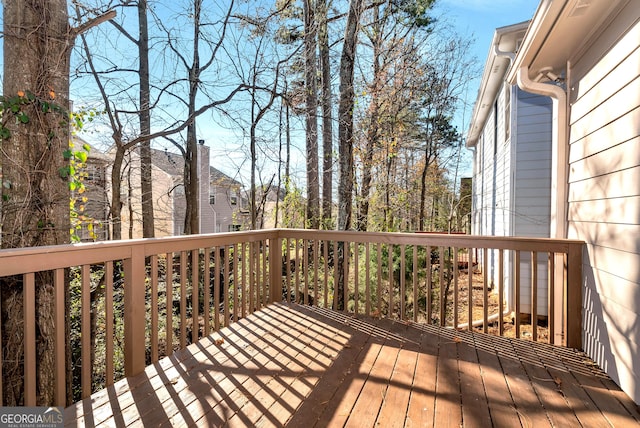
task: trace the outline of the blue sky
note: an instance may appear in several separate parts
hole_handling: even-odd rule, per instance
[[[462,36],[469,36],[474,40],[472,54],[478,59],[480,71],[484,66],[493,36],[496,28],[530,20],[533,16],[539,4],[539,0],[436,0],[435,12],[437,16],[441,16],[453,25]],[[468,104],[464,111],[459,111],[455,122],[459,131],[466,135],[473,107],[480,83],[481,78],[479,77],[470,81],[467,91],[467,100]],[[463,160],[460,171],[462,176],[471,176],[471,162],[470,152],[463,154]]]

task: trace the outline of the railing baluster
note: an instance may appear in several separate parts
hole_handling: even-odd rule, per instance
[[[488,248],[484,248],[483,255],[484,259],[483,268],[483,332],[486,333],[488,332],[488,301],[489,285],[488,272],[489,260],[489,255]]]
[[[339,250],[337,241],[332,241],[334,252],[334,260],[333,273],[334,277],[333,294],[333,309],[336,310],[338,309],[338,291],[339,271],[338,267],[340,262],[339,257]]]
[[[548,256],[548,318],[549,340],[549,344],[555,344],[555,322],[556,324],[555,315],[555,253],[549,251]]]
[[[458,249],[453,246],[453,273],[454,271],[453,279],[454,283],[453,300],[453,326],[456,330],[458,326],[458,315],[459,305],[458,286],[459,268],[458,253]]]
[[[309,255],[310,241],[307,239],[303,239],[303,257],[304,263],[303,261],[304,267],[303,271],[304,277],[303,275],[304,285],[304,298],[303,302],[305,306],[309,304],[309,279],[310,275],[309,268]]]
[[[502,336],[504,335],[504,250],[500,249],[499,252],[499,278],[498,288],[499,320],[499,335]]]
[[[224,282],[224,288],[223,286],[224,294],[224,325],[229,327],[230,323],[230,307],[229,292],[230,282],[229,255],[230,247],[226,246],[223,247],[224,251],[224,261],[222,265]]]
[[[81,265],[81,300],[82,304],[81,311],[81,344],[82,342],[81,357],[82,368],[81,372],[82,398],[85,398],[91,395],[92,366],[91,355],[92,344],[91,339],[91,296],[90,269],[90,265]]]
[[[377,264],[377,285],[376,289],[377,307],[377,315],[382,316],[381,294],[382,284],[382,244],[378,242],[377,247],[377,258],[376,256]]]
[[[401,245],[400,264],[400,269],[399,276],[400,282],[399,286],[400,306],[400,319],[405,321],[406,317],[406,293],[405,286],[406,288],[405,277],[405,262],[406,250],[405,245]]]
[[[186,313],[187,303],[186,299],[187,265],[187,260],[186,262],[187,255],[186,251],[181,251],[180,256],[180,349],[186,348]]]
[[[532,340],[537,342],[537,300],[538,292],[537,288],[538,284],[537,259],[537,252],[532,250],[531,255],[531,314],[530,319],[532,331]]]
[[[233,257],[231,262],[233,267],[233,322],[236,322],[238,319],[239,291],[238,268],[238,251],[239,245],[235,244],[229,248],[233,248]]]
[[[432,324],[432,276],[433,266],[432,253],[432,249],[429,244],[426,248],[427,252],[426,261],[427,265],[426,280],[426,314],[427,318],[426,322],[429,324]],[[440,261],[437,262],[440,264]]]
[[[59,268],[54,271],[55,315],[55,393],[54,400],[56,406],[65,407],[66,403],[66,376],[65,339],[66,335],[65,318],[65,312],[66,308],[65,301],[65,269]],[[108,335],[109,329],[109,325],[107,324],[107,336],[105,341],[107,348],[107,368],[113,367],[112,354],[108,354],[109,347],[113,348],[113,341],[112,337],[113,325],[113,316],[107,323],[111,321],[111,336]],[[113,370],[111,370],[111,379],[107,371],[106,381],[108,386],[113,383]],[[2,402],[2,394],[0,393],[0,405]],[[105,305],[108,313],[108,301]],[[2,387],[0,382],[0,391]],[[0,371],[0,379],[2,374]],[[108,359],[111,355],[111,360]]]
[[[351,242],[346,240],[343,244],[344,252],[344,291],[343,297],[344,305],[344,313],[348,312],[348,307],[349,285],[349,271],[350,271],[349,267]]]
[[[241,279],[242,293],[242,316],[243,318],[247,316],[247,299],[251,300],[251,292],[247,290],[246,277],[247,279],[247,243],[243,242],[241,245],[242,269]],[[249,314],[251,311],[249,308]]]
[[[294,300],[296,302],[301,302],[300,297],[300,270],[303,268],[300,256],[299,245],[299,240],[296,238],[294,247],[295,255],[295,277]]]
[[[387,244],[388,252],[388,269],[389,287],[389,291],[387,316],[389,319],[393,319],[394,307],[394,281],[393,258],[393,254],[394,248],[393,244]]]
[[[317,239],[313,241],[313,255],[314,277],[314,306],[319,306],[318,302],[319,296],[318,290],[319,284],[319,280],[318,276],[319,272],[318,270],[319,258],[319,244]]]
[[[475,248],[468,248],[469,259],[468,272],[468,318],[467,329],[472,332],[473,326],[473,290],[473,272],[474,274],[473,265],[473,256],[475,253]]]
[[[324,288],[324,307],[327,308],[328,306],[328,283],[329,261],[329,241],[325,240],[323,242],[323,257],[324,261],[323,265],[324,267],[323,282]]]
[[[210,321],[211,311],[211,286],[210,288],[211,281],[210,264],[211,252],[209,247],[205,247],[203,254],[203,309],[204,329],[203,333],[204,337],[210,336],[211,325]]]
[[[412,276],[413,296],[413,321],[418,323],[418,315],[419,311],[418,298],[419,298],[418,291],[418,274],[419,270],[418,265],[418,246],[414,244],[413,249],[413,262],[412,266],[413,270]]]
[[[263,304],[262,307],[265,307],[269,303],[270,297],[269,299],[270,293],[269,294],[270,285],[268,272],[267,265],[267,242],[262,239],[261,244],[262,251],[261,252],[262,273],[262,277],[263,293],[262,300]]]
[[[192,305],[192,343],[197,343],[199,336],[199,250],[195,249],[191,251],[191,283]]]
[[[359,314],[359,245],[358,241],[353,243],[354,247],[354,314]]]
[[[214,319],[214,331],[218,331],[220,328],[220,296],[223,285],[221,284],[220,277],[221,273],[220,266],[221,261],[220,256],[220,247],[213,247],[214,255]]]
[[[106,386],[111,386],[114,382],[114,312],[114,266],[113,261],[107,261],[104,266],[106,279],[105,280],[105,319],[105,351],[106,365],[105,370],[106,382]]]
[[[36,406],[36,380],[37,376],[36,369],[36,360],[37,356],[36,345],[36,319],[35,296],[35,274],[31,272],[23,275],[23,280],[24,300],[23,304],[24,316],[24,379],[25,383],[24,394],[24,406]],[[83,368],[86,361],[83,354]],[[84,389],[84,378],[83,381],[83,397],[85,392]]]
[[[365,297],[366,295],[365,304],[365,312],[366,316],[371,316],[371,287],[370,280],[371,282],[370,273],[370,243],[366,242],[364,243],[365,249]]]
[[[158,340],[158,263],[158,259],[157,255],[153,255],[150,257],[151,279],[151,306],[150,304],[151,316],[151,360],[153,364],[159,360]]]
[[[165,333],[166,337],[165,354],[168,356],[172,355],[173,351],[173,263],[174,257],[173,253],[166,253],[166,274],[165,278],[166,308],[166,328]]]
[[[520,337],[520,280],[520,251],[516,249],[515,253],[515,257],[514,290],[515,312],[515,337],[518,338]]]
[[[440,308],[440,312],[439,316],[440,320],[440,326],[446,326],[445,312],[446,314],[446,297],[445,290],[446,292],[445,281],[445,274],[444,276],[445,268],[448,272],[448,264],[445,260],[444,246],[440,246],[439,249],[439,280],[440,302],[439,304]]]

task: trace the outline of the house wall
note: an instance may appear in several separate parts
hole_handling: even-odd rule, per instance
[[[233,185],[225,179],[217,179],[213,178],[210,182],[209,194],[215,196],[215,204],[211,204],[207,200],[207,209],[216,217],[216,232],[225,232],[232,231],[232,226],[239,223],[239,219],[234,218],[241,207],[241,200],[239,192],[239,186]]]
[[[513,114],[514,118],[513,165],[513,203],[512,208],[513,236],[540,237],[550,237],[552,133],[552,100],[548,97],[528,93],[518,88],[514,88],[515,97]],[[537,297],[537,312],[541,315],[547,315],[548,289],[548,254],[538,254],[537,265],[538,284]],[[529,279],[531,275],[531,254],[521,254],[520,270],[521,274],[521,311],[528,314],[531,310],[531,287]]]
[[[552,104],[549,98],[527,93],[506,84],[498,94],[492,111],[485,123],[474,154],[473,199],[474,204],[472,233],[481,235],[549,237],[551,144],[551,116]],[[529,281],[531,269],[531,254],[521,254],[520,309],[522,313],[531,313],[531,286]],[[537,314],[546,315],[547,297],[547,255],[538,255],[538,294]],[[514,254],[509,254],[504,273],[506,289],[505,296],[511,308],[516,304],[510,289],[513,284],[513,266],[515,259]],[[491,251],[489,255],[489,280],[496,285],[498,280],[498,251]]]
[[[141,177],[140,156],[135,152],[130,152],[126,159],[122,174],[121,190],[123,207],[121,213],[122,238],[126,240],[130,237],[135,239],[143,237],[142,222],[141,187],[140,183]],[[156,237],[171,236],[174,225],[172,206],[172,196],[168,194],[174,184],[171,176],[156,166],[152,165],[153,198],[154,202],[154,231]]]
[[[573,63],[570,73],[570,143],[568,181],[568,237],[585,240],[587,244],[584,268],[585,278],[583,293],[583,342],[585,350],[636,402],[640,403],[640,51],[640,2],[632,1],[585,50],[586,54]]]

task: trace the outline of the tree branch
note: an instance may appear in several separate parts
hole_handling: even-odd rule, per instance
[[[116,14],[116,10],[110,10],[82,24],[77,27],[73,27],[71,30],[71,35],[73,39],[80,34],[85,32],[91,28],[111,19],[115,18]]]

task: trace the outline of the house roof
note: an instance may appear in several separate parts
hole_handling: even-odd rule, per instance
[[[534,16],[523,40],[522,45],[507,76],[507,81],[516,84],[518,70],[525,65],[529,70],[529,78],[534,81],[540,81],[546,78],[541,71],[550,70],[554,75],[562,76],[565,71],[567,62],[575,62],[584,55],[589,42],[600,33],[602,28],[606,27],[621,8],[633,0],[542,0]]]
[[[182,155],[171,152],[165,149],[166,150],[151,149],[151,156],[152,164],[156,166],[170,175],[182,177],[184,169],[184,159]]]
[[[504,77],[510,64],[510,57],[515,56],[518,41],[523,38],[529,24],[529,20],[518,24],[497,28],[490,47],[472,117],[467,135],[466,146],[471,147],[475,146],[498,93],[504,81]]]
[[[178,154],[165,150],[152,149],[152,164],[156,166],[171,175],[182,178],[184,166],[184,159],[181,154]],[[218,183],[223,182],[227,185],[234,185],[241,186],[241,183],[213,167],[210,166],[210,180]]]
[[[213,167],[210,166],[210,177],[211,181],[220,182],[224,182],[230,185],[242,186],[242,183],[234,179]]]

